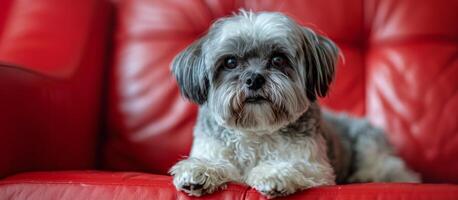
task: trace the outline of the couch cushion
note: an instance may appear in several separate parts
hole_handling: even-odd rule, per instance
[[[177,192],[171,181],[171,177],[165,176],[147,174],[128,172],[120,172],[114,173],[108,172],[86,171],[71,171],[67,172],[42,172],[19,174],[0,181],[0,197],[5,199],[30,200],[38,199],[59,200],[71,199],[92,200],[127,200],[150,199],[158,199],[162,200],[173,199],[190,199],[185,193]],[[243,196],[247,189],[245,186],[231,184],[226,190],[210,195],[203,199],[243,199]]]
[[[159,199],[163,200],[172,199],[247,199],[251,200],[264,199],[258,192],[245,186],[233,184],[229,184],[227,189],[199,198],[192,198],[181,192],[176,191],[169,176],[164,176],[138,173],[124,172],[119,172],[115,173],[109,172],[83,171],[72,171],[70,172],[42,172],[19,174],[0,181],[0,197],[7,199],[30,200],[38,199],[61,200],[69,199],[102,200],[116,200]],[[360,184],[337,186],[330,186],[310,189],[290,196],[288,199],[321,199],[325,200],[336,199],[346,200],[387,199],[393,200],[400,199],[406,200],[429,199],[454,200],[458,198],[458,186],[454,185],[414,184]]]

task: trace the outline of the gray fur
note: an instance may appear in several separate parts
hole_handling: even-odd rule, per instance
[[[177,81],[180,88],[181,94],[190,100],[198,104],[203,104],[206,100],[207,96],[207,92],[209,83],[206,70],[205,69],[204,58],[202,55],[202,45],[205,40],[205,37],[196,41],[188,47],[175,58],[172,64],[172,71],[175,76]]]
[[[307,91],[308,99],[315,100],[317,95],[323,97],[328,93],[329,86],[334,78],[335,70],[338,54],[338,49],[336,45],[329,39],[319,35],[317,35],[311,30],[307,28],[303,28],[305,39],[303,48],[307,58],[306,64],[307,72],[306,79]]]
[[[199,115],[194,132],[194,142],[190,157],[177,163],[170,171],[174,178],[174,183],[177,188],[191,195],[198,196],[215,191],[231,181],[244,183],[254,188],[268,197],[284,196],[307,188],[340,183],[372,181],[418,181],[418,177],[405,166],[402,160],[395,156],[389,145],[384,138],[382,131],[372,126],[365,120],[338,115],[325,111],[323,115],[316,101],[317,96],[325,96],[334,77],[338,52],[338,48],[331,40],[297,24],[285,15],[265,12],[255,13],[242,11],[240,14],[218,20],[204,37],[179,54],[173,63],[173,70],[182,93],[186,97],[200,105]],[[260,89],[254,90],[247,88],[245,81],[251,73],[261,74],[265,78],[265,82]],[[236,67],[229,68],[224,65],[228,57],[236,59]],[[273,63],[274,56],[284,58],[278,67]],[[248,100],[255,97],[264,98],[254,103]]]

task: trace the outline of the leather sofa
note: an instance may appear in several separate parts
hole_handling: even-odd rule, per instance
[[[257,11],[281,11],[294,18],[300,23],[328,36],[338,44],[344,57],[339,63],[337,75],[329,96],[319,100],[323,105],[334,110],[348,112],[357,116],[367,116],[373,123],[386,129],[390,140],[409,166],[421,174],[425,184],[389,183],[354,184],[313,188],[285,198],[292,199],[458,199],[458,44],[458,0],[348,0],[344,1],[324,0],[293,0],[289,1],[259,0],[196,1],[124,0],[111,1],[103,0],[1,0],[0,5],[0,199],[192,199],[185,194],[176,191],[166,171],[175,163],[188,154],[192,143],[192,129],[195,122],[197,107],[189,103],[180,96],[175,82],[169,71],[169,64],[175,54],[203,34],[214,19],[229,15],[241,8]],[[261,195],[247,186],[230,183],[228,188],[200,199],[264,199]]]

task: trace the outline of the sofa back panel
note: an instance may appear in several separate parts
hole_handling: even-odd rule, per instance
[[[368,57],[368,75],[367,109],[368,115],[373,122],[389,130],[390,138],[403,158],[421,174],[425,180],[437,182],[446,181],[457,181],[458,160],[453,158],[457,155],[458,129],[457,123],[458,115],[457,79],[458,71],[458,51],[457,44],[447,44],[431,42],[410,44],[392,45],[378,48],[371,51]]]
[[[174,78],[170,73],[170,62],[176,54],[204,34],[213,21],[223,16],[227,16],[241,8],[255,10],[267,10],[284,12],[302,24],[310,26],[317,31],[330,37],[338,43],[346,55],[346,66],[340,61],[337,79],[329,99],[323,99],[324,103],[339,110],[349,111],[358,115],[364,114],[364,84],[363,54],[361,50],[362,18],[362,7],[359,0],[338,3],[340,7],[332,6],[334,1],[291,1],[287,4],[279,1],[162,1],[137,0],[133,1],[121,1],[117,4],[119,13],[115,42],[115,60],[111,76],[110,89],[110,109],[109,116],[110,133],[105,151],[105,168],[121,170],[140,170],[165,174],[174,163],[188,154],[192,143],[192,132],[198,108],[181,97]],[[318,10],[324,10],[329,7],[333,9],[328,18],[321,18]],[[332,101],[345,97],[351,101]]]
[[[428,41],[433,41],[456,42],[458,34],[458,27],[456,21],[458,17],[458,12],[454,12],[458,7],[458,1],[452,0],[440,0],[431,2],[427,0],[366,0],[364,5],[366,13],[365,20],[365,24],[368,34],[367,42],[373,45],[385,45],[395,43],[405,42],[418,43]]]
[[[327,97],[319,100],[322,104],[334,110],[345,111],[361,116],[367,115],[376,124],[386,129],[390,139],[409,165],[423,174],[426,181],[458,181],[458,177],[449,175],[456,169],[457,159],[452,159],[458,148],[456,137],[456,97],[457,79],[452,78],[456,75],[457,27],[457,1],[444,0],[430,1],[403,0],[399,1],[362,0],[340,1],[327,0],[267,1],[254,0],[236,1],[180,1],[126,0],[117,4],[119,12],[114,65],[110,87],[110,132],[106,147],[105,162],[107,168],[124,170],[135,169],[159,173],[165,173],[178,160],[189,154],[192,141],[192,129],[195,122],[197,107],[180,97],[175,81],[169,71],[171,61],[177,53],[195,40],[204,35],[211,23],[220,17],[227,16],[241,8],[256,11],[279,11],[335,41],[341,50],[344,58],[339,61],[336,78]],[[436,80],[438,84],[427,84]],[[440,128],[432,125],[439,124]]]
[[[367,80],[366,85],[367,115],[374,123],[387,129],[391,140],[407,163],[420,173],[426,181],[437,182],[458,182],[458,162],[455,158],[458,152],[458,101],[457,97],[458,79],[458,14],[458,1],[441,0],[432,2],[426,1],[408,0],[398,1],[394,0],[378,1],[372,0],[365,3],[367,14],[366,20],[368,35],[368,47],[366,63]]]

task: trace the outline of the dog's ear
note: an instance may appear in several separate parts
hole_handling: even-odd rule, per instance
[[[207,90],[209,86],[209,83],[204,60],[202,53],[202,44],[206,39],[205,35],[204,37],[196,41],[189,46],[177,55],[174,59],[172,63],[172,72],[177,80],[180,91],[182,95],[190,100],[195,103],[200,105],[204,103],[207,99]]]
[[[306,28],[301,28],[304,36],[303,45],[303,49],[305,56],[305,75],[306,93],[308,98],[312,101],[316,100],[317,96],[324,97],[327,93],[330,85],[334,78],[335,72],[338,56],[339,51],[336,45],[329,39],[323,36],[317,34],[310,29]]]

